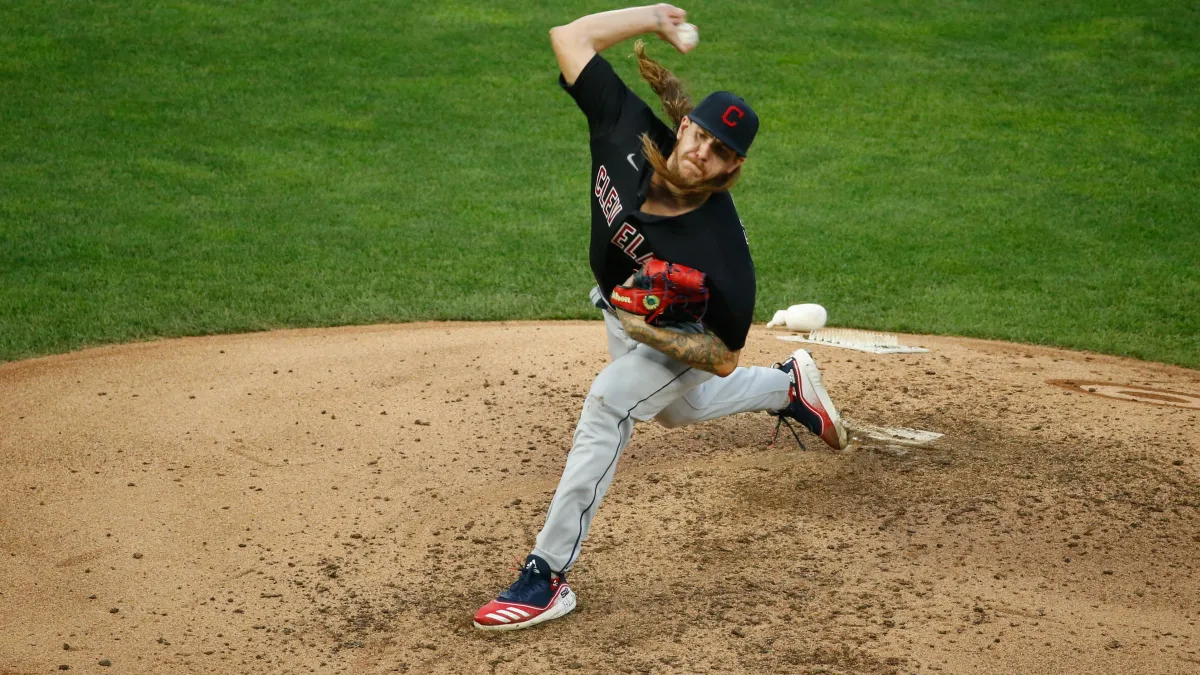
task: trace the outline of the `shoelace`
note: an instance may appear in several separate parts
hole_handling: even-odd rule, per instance
[[[800,447],[804,451],[808,450],[801,440],[799,436],[790,423],[785,418],[782,414],[777,416],[777,423],[768,443],[767,448],[773,448],[781,425],[786,425],[789,430]],[[777,363],[771,367],[780,368],[783,364]]]
[[[520,571],[520,575],[501,596],[506,596],[510,601],[521,602],[527,601],[530,595],[534,590],[536,585],[537,575],[521,566],[515,568]]]
[[[803,452],[808,450],[807,449],[789,421],[788,422],[782,414],[777,417],[777,424],[772,434],[767,447],[770,448],[774,447],[775,441],[777,437],[780,426],[785,425],[791,433]]]
[[[509,590],[516,588],[520,588],[523,592],[526,591],[530,583],[537,578],[536,574],[526,568],[525,564],[518,556],[514,555],[513,558],[514,566],[511,570],[520,572],[518,579],[511,585]],[[565,575],[558,572],[558,581],[565,581]]]

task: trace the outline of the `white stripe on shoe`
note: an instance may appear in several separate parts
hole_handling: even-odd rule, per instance
[[[575,594],[565,584],[546,610],[536,615],[528,613],[524,609],[514,606],[508,606],[483,615],[497,624],[482,624],[477,621],[473,623],[477,629],[493,631],[507,631],[527,628],[562,616],[569,613],[576,607],[577,601]],[[499,612],[512,613],[508,611],[525,614],[529,617],[522,621],[512,621]]]
[[[507,608],[505,609],[500,609],[496,611],[496,614],[500,614],[513,620],[519,620],[522,618],[521,615],[516,612],[511,608]]]
[[[511,607],[505,608],[510,611],[519,614],[522,618],[527,618],[531,615],[529,613],[517,607],[509,606]]]

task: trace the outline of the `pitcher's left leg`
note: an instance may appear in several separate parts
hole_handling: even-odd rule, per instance
[[[585,401],[564,471],[533,552],[528,556],[521,577],[495,599],[478,609],[473,624],[483,630],[509,630],[528,627],[563,616],[574,608],[576,600],[572,590],[565,580],[566,573],[577,558],[596,512],[612,481],[618,459],[630,439],[635,421],[651,419],[665,407],[712,375],[692,368],[644,345],[640,345],[615,359],[597,377]]]
[[[554,572],[566,572],[576,560],[593,518],[611,483],[618,459],[632,435],[635,421],[649,420],[690,390],[713,376],[708,373],[694,369],[644,345],[640,346],[609,364],[596,379],[585,401],[564,470],[533,553],[547,561]]]

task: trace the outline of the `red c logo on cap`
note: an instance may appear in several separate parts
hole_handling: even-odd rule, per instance
[[[730,105],[723,114],[721,119],[728,127],[736,127],[740,119],[744,117],[744,113],[741,109],[734,105]],[[732,113],[736,113],[736,119],[730,119]]]

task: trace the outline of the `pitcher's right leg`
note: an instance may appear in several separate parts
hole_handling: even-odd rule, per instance
[[[655,421],[668,428],[674,428],[743,412],[779,410],[789,404],[789,376],[777,368],[752,366],[736,368],[732,374],[723,378],[713,378],[694,388],[660,412]]]
[[[772,367],[739,367],[728,377],[711,379],[696,387],[666,408],[655,419],[666,427],[678,427],[742,412],[765,411],[777,416],[798,421],[833,448],[844,449],[848,442],[847,432],[839,414],[823,383],[819,369],[809,353],[802,349],[795,352],[787,360]]]

